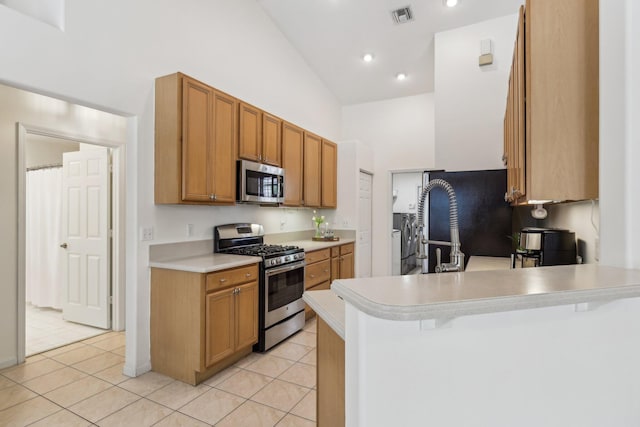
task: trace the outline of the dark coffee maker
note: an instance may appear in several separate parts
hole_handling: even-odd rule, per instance
[[[576,246],[575,233],[563,229],[527,227],[522,229],[520,233],[520,237],[519,246],[514,255],[512,267],[532,267],[576,264]],[[516,265],[519,261],[520,265]]]

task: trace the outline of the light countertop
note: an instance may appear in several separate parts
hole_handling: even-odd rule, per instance
[[[217,253],[212,253],[208,254],[160,261],[153,261],[148,264],[151,267],[200,273],[206,273],[254,264],[261,262],[262,258],[258,257]]]
[[[465,269],[466,272],[475,271],[499,270],[503,270],[510,269],[511,263],[511,259],[506,257],[500,257],[478,256],[470,256],[470,257]]]
[[[623,298],[640,297],[640,270],[635,270],[587,264],[579,265],[455,273],[431,274],[357,279],[335,280],[330,288],[347,303],[372,316],[393,320],[416,320],[457,317],[467,315],[545,307],[571,304],[599,302]]]
[[[328,248],[341,245],[355,242],[355,239],[349,238],[342,238],[338,241],[314,241],[310,239],[299,240],[291,241],[287,241],[286,244],[296,246],[303,248],[306,252]]]
[[[316,313],[322,319],[344,340],[345,338],[345,308],[344,301],[337,296],[332,290],[319,290],[317,291],[305,291],[303,295],[304,300]]]

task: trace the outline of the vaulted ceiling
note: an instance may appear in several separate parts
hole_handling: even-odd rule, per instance
[[[498,17],[516,13],[523,0],[459,0],[458,5],[452,8],[446,7],[443,0],[257,0],[283,33],[343,105],[348,105],[430,92],[434,90],[434,34],[440,32]],[[407,23],[397,24],[392,17],[392,10],[410,6],[414,18]],[[365,63],[362,58],[365,53],[373,53],[373,61]],[[401,82],[396,79],[397,73],[406,73],[407,78]]]

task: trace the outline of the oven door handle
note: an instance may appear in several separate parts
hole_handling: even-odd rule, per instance
[[[285,265],[285,266],[265,270],[265,273],[267,277],[284,272],[289,271],[300,268],[305,266],[305,261],[301,261],[294,263]]]

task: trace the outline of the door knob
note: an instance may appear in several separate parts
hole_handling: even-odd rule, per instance
[[[62,243],[64,244],[60,244],[59,246],[64,249],[67,249],[68,246],[67,243]]]

